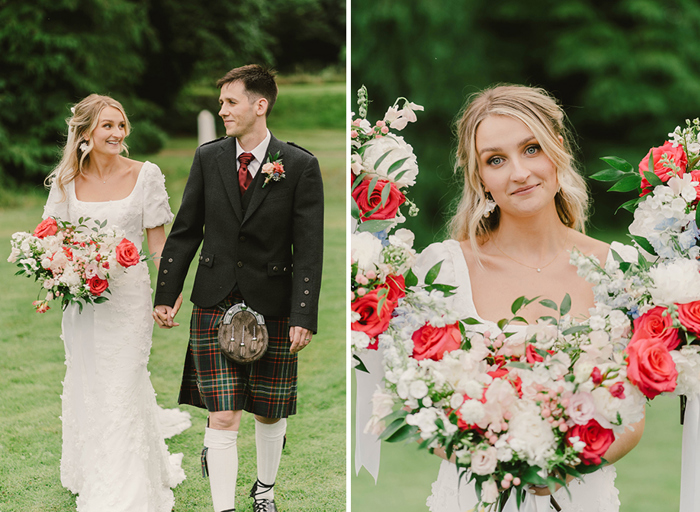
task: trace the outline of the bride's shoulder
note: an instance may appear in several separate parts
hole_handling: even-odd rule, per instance
[[[610,248],[609,244],[586,235],[577,231],[572,230],[572,245],[582,253],[586,255],[595,255],[601,262],[605,261],[609,252]]]

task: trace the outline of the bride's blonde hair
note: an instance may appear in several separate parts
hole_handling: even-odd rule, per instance
[[[565,114],[556,101],[544,89],[517,85],[497,85],[469,96],[455,126],[458,143],[456,154],[455,174],[464,173],[463,193],[449,225],[451,237],[459,241],[470,240],[473,249],[478,255],[478,246],[486,241],[499,224],[500,214],[498,207],[489,217],[484,217],[487,207],[487,197],[479,172],[475,136],[480,123],[489,116],[498,115],[508,116],[522,121],[532,132],[545,153],[555,165],[560,188],[555,197],[556,210],[562,222],[567,226],[584,232],[589,200],[586,183],[577,170],[573,156],[569,132],[565,125]]]
[[[91,94],[71,108],[73,115],[66,120],[68,127],[67,139],[60,162],[46,179],[45,183],[48,187],[55,183],[62,195],[62,200],[65,199],[65,186],[83,172],[84,167],[89,163],[90,153],[94,145],[91,135],[97,126],[101,112],[108,107],[112,107],[120,111],[125,121],[125,135],[128,136],[131,130],[130,124],[123,107],[119,102],[110,97],[96,94]],[[129,153],[126,145],[122,140],[122,150]],[[86,150],[80,149],[83,143],[87,144]]]

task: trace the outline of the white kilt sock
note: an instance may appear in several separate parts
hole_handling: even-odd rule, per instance
[[[262,483],[268,485],[274,485],[280,463],[287,423],[286,419],[282,418],[277,422],[273,424],[266,424],[255,420],[256,447],[257,455],[257,468],[258,480]],[[274,499],[274,488],[271,488],[263,492],[259,489],[255,496],[256,499]]]
[[[235,496],[238,467],[237,442],[238,431],[219,430],[206,427],[203,445],[207,448],[206,458],[213,504],[215,512],[221,512],[227,510],[233,510],[235,506]]]

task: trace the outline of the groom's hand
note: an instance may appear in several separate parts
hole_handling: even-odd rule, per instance
[[[313,335],[312,332],[307,329],[297,326],[290,327],[289,336],[292,343],[290,350],[291,353],[297,353],[309,344]]]
[[[181,293],[173,307],[165,305],[157,305],[154,309],[152,315],[155,321],[160,326],[158,327],[167,329],[178,326],[180,323],[174,322],[174,318],[179,310],[183,300]]]

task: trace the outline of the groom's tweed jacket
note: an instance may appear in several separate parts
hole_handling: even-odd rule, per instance
[[[264,175],[260,169],[245,195],[247,206],[242,202],[238,183],[235,138],[225,138],[204,144],[197,149],[184,193],[182,203],[163,251],[156,287],[155,304],[173,305],[181,291],[190,263],[203,241],[191,301],[203,308],[212,307],[222,301],[236,285],[249,306],[266,316],[290,316],[290,325],[304,327],[316,333],[322,261],[323,237],[323,191],[321,175],[317,159],[307,151],[290,143],[283,143],[272,136],[264,163],[278,152],[284,166],[285,178],[278,181],[270,181],[263,189]]]

